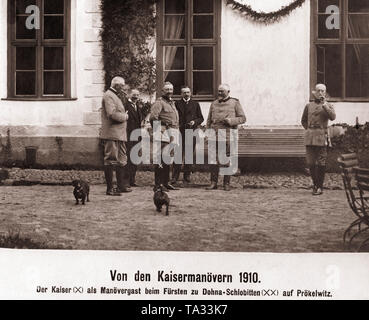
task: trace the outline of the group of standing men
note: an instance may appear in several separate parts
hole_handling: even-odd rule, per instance
[[[125,91],[125,80],[120,77],[115,77],[112,81],[111,86],[104,94],[102,105],[102,125],[100,137],[104,145],[104,169],[107,186],[107,195],[119,195],[123,193],[132,191],[131,187],[137,186],[135,179],[137,167],[131,160],[129,155],[131,150],[138,141],[130,141],[130,136],[133,131],[158,121],[161,125],[161,134],[159,143],[161,148],[160,158],[155,167],[155,183],[154,192],[159,186],[167,191],[172,190],[177,190],[176,186],[183,164],[173,164],[172,180],[170,182],[170,165],[163,160],[163,151],[171,141],[169,136],[167,140],[162,138],[168,130],[178,130],[181,134],[181,138],[178,142],[184,156],[186,150],[185,129],[195,130],[204,120],[199,103],[191,99],[191,89],[187,86],[183,86],[181,90],[182,98],[178,102],[172,99],[174,88],[170,82],[164,83],[162,94],[153,105],[149,114],[145,116],[139,103],[139,91],[135,89],[131,90],[128,95]],[[313,184],[313,195],[319,195],[323,194],[323,188],[326,164],[328,139],[328,120],[334,120],[336,116],[333,106],[327,102],[326,85],[318,84],[314,92],[315,100],[306,105],[301,121],[305,130],[305,141],[308,164]],[[246,123],[246,117],[238,99],[230,97],[230,86],[223,84],[218,87],[218,99],[211,104],[206,126],[216,131],[220,129],[236,129],[238,125]],[[219,162],[211,168],[211,184],[206,190],[213,190],[218,188]],[[190,182],[191,166],[184,164],[184,183]],[[224,175],[223,186],[225,191],[230,191],[230,175]],[[117,187],[113,188],[113,175],[114,169],[116,173]],[[227,157],[229,154],[229,140],[226,136]],[[194,148],[195,144],[193,142],[190,147]],[[216,139],[221,139],[219,134]]]
[[[124,91],[126,86],[124,79],[116,76],[112,81],[111,86],[105,93],[103,97],[101,117],[102,117],[102,125],[100,137],[104,146],[104,170],[107,187],[107,195],[115,196],[132,191],[131,187],[137,186],[135,182],[135,177],[137,168],[130,159],[130,151],[138,141],[130,141],[130,136],[133,130],[145,127],[155,121],[160,121],[162,134],[169,130],[178,130],[181,134],[182,140],[178,142],[184,156],[186,150],[185,135],[185,130],[190,129],[194,130],[199,127],[204,120],[199,103],[191,99],[191,89],[187,86],[183,86],[181,90],[182,97],[178,102],[172,99],[174,89],[172,84],[168,82],[164,83],[162,94],[153,105],[149,114],[145,116],[138,104],[140,91],[133,89],[128,94]],[[229,96],[231,90],[227,84],[219,85],[218,94],[219,98],[211,104],[207,121],[207,127],[215,130],[236,128],[247,120],[238,100]],[[165,190],[178,190],[176,186],[182,168],[182,164],[174,164],[172,178],[170,182],[170,165],[161,159],[155,166],[155,183],[154,192],[159,186]],[[219,170],[219,164],[214,164],[211,173],[211,184],[208,190],[217,189]],[[189,183],[191,178],[191,165],[184,164],[184,183]],[[230,176],[224,176],[223,186],[226,191],[230,191]],[[171,141],[163,139],[164,133],[160,141],[162,152]],[[116,173],[117,187],[113,188],[113,176],[114,170]],[[193,149],[196,144],[192,144]]]

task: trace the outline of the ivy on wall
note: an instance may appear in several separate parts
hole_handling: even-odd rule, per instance
[[[254,10],[251,6],[247,5],[235,0],[227,0],[227,5],[231,5],[233,9],[238,11],[246,17],[254,21],[266,24],[270,24],[278,21],[282,18],[289,15],[293,11],[304,4],[306,0],[296,0],[287,6],[285,6],[280,9],[276,11],[270,12],[259,12]]]
[[[155,35],[155,0],[102,0],[101,4],[102,18],[102,30],[101,35],[103,46],[103,59],[105,74],[105,84],[107,89],[110,85],[111,79],[115,76],[122,76],[131,87],[135,87],[144,92],[151,94],[155,91],[155,60],[152,56],[148,39],[152,39]]]

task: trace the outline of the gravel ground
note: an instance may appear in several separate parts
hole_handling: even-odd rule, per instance
[[[14,168],[9,170],[9,179],[3,181],[3,185],[70,185],[72,180],[77,179],[83,179],[87,181],[92,185],[104,184],[104,176],[102,171],[72,171],[44,170],[22,169]],[[251,173],[245,175],[232,178],[232,186],[236,188],[253,188],[257,189],[270,188],[295,188],[306,189],[311,187],[311,182],[310,177],[305,174],[299,173],[269,173],[265,174],[257,173]],[[326,176],[325,188],[331,190],[343,190],[342,180],[339,174],[328,173]],[[209,173],[199,172],[195,172],[192,176],[194,186],[199,185],[203,186],[210,183],[209,177]],[[139,171],[137,175],[137,180],[141,185],[150,186],[153,181],[153,173],[149,171]]]
[[[21,170],[12,169],[9,177],[15,181],[38,179],[44,183],[59,182],[70,183],[71,179],[82,177],[91,182],[91,202],[84,206],[75,206],[71,186],[55,185],[15,186],[0,186],[0,235],[5,235],[11,230],[38,241],[45,242],[54,247],[87,250],[152,250],[175,251],[220,251],[243,252],[344,252],[342,237],[344,230],[354,218],[346,202],[344,192],[338,189],[342,187],[339,175],[328,174],[327,179],[327,187],[331,188],[321,197],[311,197],[309,177],[299,174],[253,174],[233,178],[231,192],[205,190],[201,187],[209,182],[208,174],[196,173],[193,177],[193,186],[169,193],[172,204],[169,217],[156,213],[152,199],[153,192],[150,186],[153,180],[153,172],[139,172],[137,181],[144,187],[134,189],[132,193],[117,197],[106,197],[102,173],[98,171],[90,172]]]

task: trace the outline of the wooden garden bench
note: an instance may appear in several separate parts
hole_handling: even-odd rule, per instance
[[[292,158],[300,158],[305,157],[306,153],[304,142],[304,129],[300,128],[272,128],[252,129],[246,128],[248,129],[239,129],[239,157],[242,158],[258,157],[262,158],[266,157],[271,158],[287,157]]]

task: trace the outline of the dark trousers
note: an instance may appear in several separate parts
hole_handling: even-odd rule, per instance
[[[155,167],[155,186],[164,185],[168,185],[169,181],[170,171],[170,165],[164,163],[163,156],[161,152],[161,158],[159,162],[160,164],[156,164]],[[165,142],[161,142],[161,148],[162,152],[164,148],[169,144]],[[158,157],[158,154],[153,156]]]
[[[170,166],[166,164],[163,164],[159,165],[155,165],[155,186],[164,185],[164,186],[168,185],[169,181],[170,170]]]
[[[119,190],[123,190],[125,188],[129,186],[129,174],[127,168],[127,166],[104,166],[104,170],[105,178],[107,186],[107,191],[109,191],[113,189],[114,188],[113,183],[113,177],[114,171],[116,172],[116,176],[117,186]]]
[[[210,179],[212,183],[213,183],[217,184],[218,182],[220,167],[219,165],[211,165],[210,171],[211,175]],[[224,175],[223,181],[223,185],[229,185],[231,180],[231,176],[229,175]]]
[[[210,165],[210,170],[211,176],[210,178],[211,182],[216,184],[218,183],[219,173],[221,165],[219,163],[218,158],[218,154],[216,156],[217,160],[217,164]],[[224,175],[223,181],[223,185],[228,185],[230,184],[231,176],[229,175]],[[229,158],[230,154],[230,143],[227,139],[226,146],[226,154]],[[216,152],[218,153],[218,147],[217,145]]]
[[[127,161],[127,165],[129,177],[129,182],[131,185],[135,184],[136,179],[137,165],[133,164],[131,160],[130,153],[132,149],[138,142],[136,141],[132,142],[128,142],[127,145],[127,154],[128,156]]]
[[[192,169],[192,165],[190,164],[186,164],[185,161],[186,144],[185,143],[185,134],[181,132],[182,134],[182,142],[179,146],[179,148],[182,148],[182,154],[183,164],[184,162],[183,168],[184,178],[185,180],[190,178]],[[180,172],[181,174],[182,164],[178,164],[174,163],[173,165],[173,169],[172,178],[173,182],[179,180]],[[196,139],[194,136],[193,141],[192,148],[193,152],[193,156],[195,154],[196,144]]]
[[[326,167],[327,151],[327,146],[306,146],[306,159],[314,187],[322,189],[324,184]]]

